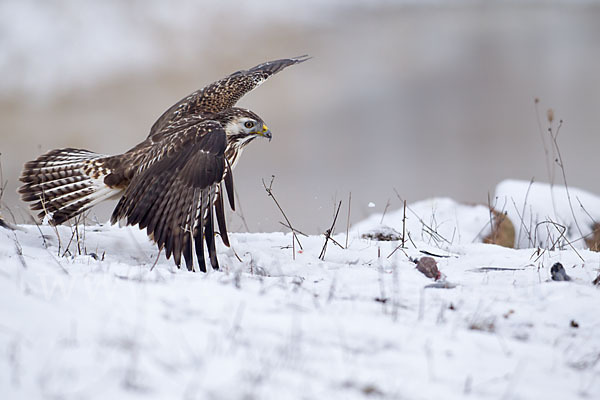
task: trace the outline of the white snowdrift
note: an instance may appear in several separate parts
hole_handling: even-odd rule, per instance
[[[515,226],[517,246],[521,248],[536,247],[549,247],[552,243],[557,242],[557,246],[566,246],[566,241],[561,238],[561,233],[566,229],[564,236],[575,248],[584,248],[585,244],[583,238],[591,234],[594,223],[600,220],[600,197],[574,187],[567,188],[561,185],[552,186],[544,183],[513,180],[505,180],[496,187],[494,207],[499,211],[505,211]]]
[[[515,229],[515,247],[520,248],[585,248],[586,244],[584,239],[591,236],[594,224],[600,220],[600,197],[573,186],[567,190],[565,186],[517,180],[504,180],[496,188],[492,206],[496,211],[507,214]],[[462,204],[447,198],[434,198],[407,205],[405,228],[411,237],[442,248],[454,244],[463,244],[480,242],[490,234],[490,214],[488,206]],[[374,232],[386,232],[390,228],[402,234],[404,210],[400,209],[383,214],[375,214],[353,226],[353,233],[358,235]]]
[[[386,230],[390,228],[402,233],[404,228],[413,240],[419,240],[432,245],[443,247],[453,244],[465,244],[479,242],[490,233],[490,212],[488,207],[481,205],[470,205],[462,204],[448,198],[433,198],[407,205],[406,213],[403,208],[384,214],[374,214],[365,220],[353,226],[353,232],[359,235],[375,231]],[[403,221],[405,214],[406,220],[403,226]]]
[[[324,262],[318,258],[324,239],[321,235],[301,239],[303,247],[292,260],[290,234],[231,234],[232,249],[218,247],[222,271],[205,274],[174,270],[172,262],[161,257],[155,265],[157,250],[139,229],[102,226],[79,227],[79,242],[69,227],[59,227],[60,243],[52,227],[21,226],[18,231],[0,230],[0,392],[5,399],[109,399],[240,399],[335,399],[387,398],[392,399],[535,399],[600,398],[600,312],[600,291],[590,283],[598,273],[599,254],[584,250],[534,252],[468,242],[467,222],[481,217],[478,208],[460,215],[460,244],[444,244],[448,258],[437,258],[439,268],[456,287],[452,289],[423,289],[432,282],[417,271],[408,257],[419,258],[421,249],[435,250],[436,242],[415,237],[408,249],[390,255],[399,242],[374,242],[351,235],[348,250],[329,244]],[[569,282],[548,281],[550,266],[560,260],[573,280]],[[335,240],[344,244],[346,238],[339,234]],[[437,215],[440,230],[445,226]]]

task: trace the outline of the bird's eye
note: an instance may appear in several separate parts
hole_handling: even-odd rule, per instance
[[[244,123],[244,126],[249,129],[253,127],[254,125],[254,123],[252,121],[248,121]]]

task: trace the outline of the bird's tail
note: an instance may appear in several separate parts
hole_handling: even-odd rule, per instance
[[[53,150],[39,157],[35,160],[26,163],[20,179],[23,184],[18,190],[25,202],[30,202],[30,208],[35,211],[39,211],[38,218],[49,216],[49,222],[56,225],[64,222],[80,214],[100,202],[120,193],[122,189],[109,187],[104,183],[104,179],[111,171],[103,167],[102,159],[106,159],[107,156],[80,149],[69,148]]]

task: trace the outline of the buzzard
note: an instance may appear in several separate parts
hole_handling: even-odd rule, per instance
[[[121,198],[111,216],[111,224],[122,220],[128,225],[138,225],[140,229],[146,229],[148,235],[180,268],[182,256],[189,271],[194,269],[193,254],[194,250],[201,271],[206,272],[204,249],[206,245],[212,269],[219,269],[215,244],[215,219],[222,242],[229,247],[224,211],[225,192],[231,209],[235,210],[232,172],[245,146],[257,137],[271,138],[271,133],[261,118],[250,110],[233,107],[240,98],[286,67],[306,61],[310,57],[303,56],[266,62],[249,69],[236,72],[187,96],[164,112],[153,125],[147,139],[123,154],[111,156],[80,149],[70,148],[53,150],[25,164],[20,180],[24,183],[18,190],[25,202],[30,202],[30,208],[39,212],[38,218],[48,217],[51,224],[61,224],[107,199]]]

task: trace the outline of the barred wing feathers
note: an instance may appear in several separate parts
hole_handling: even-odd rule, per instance
[[[120,194],[122,189],[118,187],[106,185],[104,181],[105,177],[111,174],[111,168],[106,166],[104,161],[108,156],[80,149],[67,148],[54,150],[40,156],[35,160],[26,163],[20,179],[23,184],[18,190],[24,201],[31,202],[31,209],[38,212],[38,218],[48,216],[50,224],[60,224],[92,207],[102,201]]]
[[[232,107],[246,94],[261,84],[271,76],[288,67],[309,60],[308,55],[294,58],[276,60],[263,63],[247,70],[238,71],[191,94],[172,106],[159,117],[152,127],[149,136],[159,133],[165,127],[183,117],[193,114],[200,114],[217,113]]]
[[[218,122],[210,120],[187,126],[175,136],[167,135],[164,139],[167,143],[157,143],[154,148],[162,148],[162,153],[150,151],[140,165],[138,173],[134,176],[114,211],[111,219],[114,224],[118,220],[125,220],[128,225],[138,225],[142,229],[146,228],[148,234],[158,245],[160,249],[165,249],[167,258],[173,256],[176,264],[180,266],[182,255],[189,270],[193,270],[193,245],[195,249],[200,269],[206,271],[204,260],[203,239],[206,243],[213,268],[218,269],[214,236],[214,216],[213,205],[216,201],[217,214],[223,213],[220,185],[225,173],[226,165],[224,154],[226,146],[226,133]],[[219,224],[224,243],[228,245],[224,216],[217,215],[219,220],[223,217],[223,225]]]

